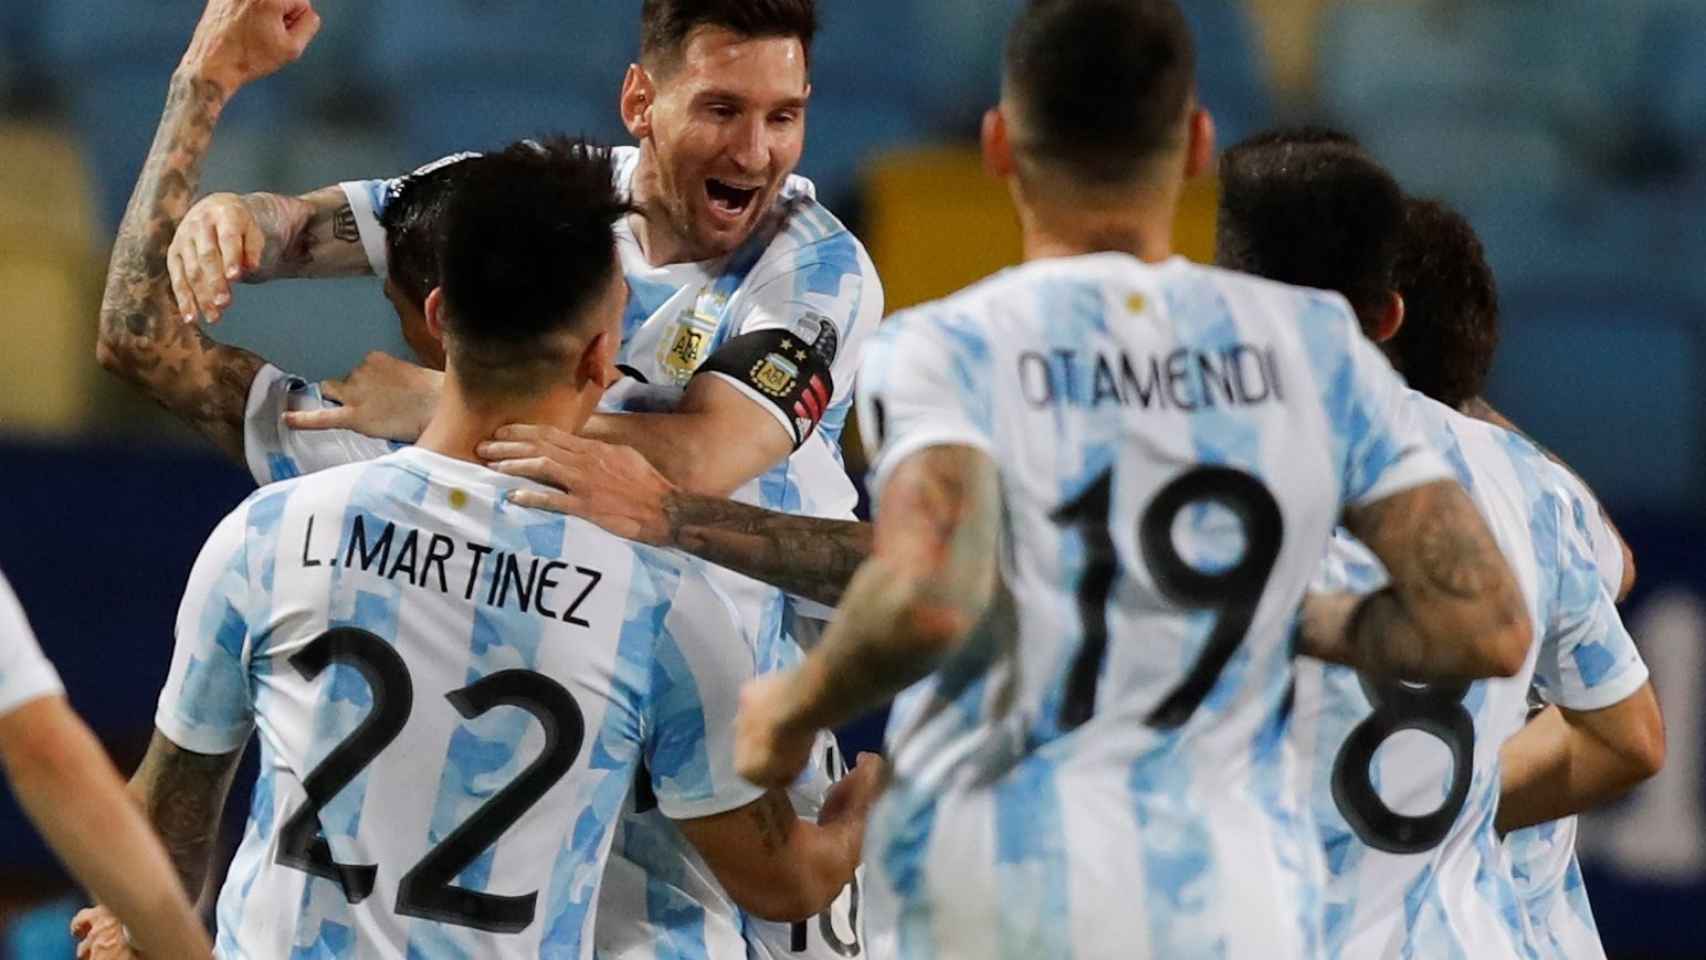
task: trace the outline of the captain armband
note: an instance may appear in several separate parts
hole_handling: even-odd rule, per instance
[[[809,315],[804,319],[817,321],[814,335],[809,339],[799,334],[808,324],[796,322],[793,329],[768,329],[742,335],[727,342],[703,364],[698,373],[715,373],[733,380],[749,396],[773,406],[791,432],[796,450],[808,440],[827,411],[834,395],[832,368],[839,340],[833,324],[826,318]]]

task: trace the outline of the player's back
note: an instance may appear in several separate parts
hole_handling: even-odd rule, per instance
[[[1294,738],[1306,763],[1311,801],[1330,867],[1325,931],[1331,955],[1353,959],[1421,955],[1528,958],[1539,955],[1494,825],[1499,793],[1499,748],[1525,722],[1531,680],[1577,704],[1627,685],[1636,660],[1596,570],[1580,504],[1566,474],[1524,439],[1412,393],[1407,404],[1472,496],[1517,576],[1536,638],[1522,671],[1513,677],[1432,686],[1371,682],[1344,668],[1311,664],[1301,667]],[[1386,575],[1362,545],[1343,535],[1337,537],[1318,584],[1325,588],[1364,591],[1381,586]]]
[[[260,490],[214,534],[242,542],[199,618],[220,643],[210,661],[230,656],[247,676],[253,721],[263,745],[251,821],[219,902],[220,956],[275,957],[296,952],[328,957],[473,956],[501,958],[591,956],[593,910],[614,824],[644,761],[671,816],[691,815],[722,788],[705,756],[706,717],[696,678],[712,658],[750,676],[753,655],[726,602],[688,560],[616,539],[582,522],[516,507],[504,498],[518,484],[475,465],[415,449]],[[162,700],[185,704],[161,729],[189,739],[221,737],[217,720],[198,730],[198,713],[228,714],[197,691],[231,663],[191,663]]]
[[[862,388],[871,395],[867,420],[883,437],[877,478],[923,446],[962,443],[986,450],[999,466],[1008,529],[1001,571],[1012,601],[1016,644],[988,630],[924,692],[909,695],[895,740],[898,789],[882,814],[884,838],[914,841],[876,849],[889,883],[916,887],[935,859],[950,885],[955,850],[915,842],[921,824],[948,818],[936,800],[993,784],[990,811],[954,810],[966,822],[988,819],[1001,847],[999,867],[1001,900],[1071,901],[1037,955],[1115,956],[1188,956],[1219,949],[1233,956],[1309,956],[1318,856],[1291,794],[1283,731],[1296,609],[1342,509],[1438,477],[1442,470],[1386,429],[1384,403],[1402,389],[1338,298],[1174,260],[1151,266],[1119,253],[1029,263],[943,302],[891,320],[868,354]],[[1001,825],[1022,806],[1044,836],[1023,844]],[[946,942],[978,921],[960,914],[932,921]],[[937,902],[955,910],[946,886]]]

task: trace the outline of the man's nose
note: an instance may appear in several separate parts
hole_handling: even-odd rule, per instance
[[[743,173],[756,174],[763,173],[768,166],[769,154],[769,147],[764,119],[760,116],[749,119],[742,127],[732,153],[734,161]]]

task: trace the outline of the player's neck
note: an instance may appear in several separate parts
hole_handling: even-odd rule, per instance
[[[1149,202],[1129,203],[1111,207],[1071,202],[1019,203],[1018,208],[1023,240],[1023,254],[1026,261],[1068,257],[1107,252],[1126,253],[1148,263],[1158,263],[1173,256],[1172,235],[1173,206],[1158,199]]]
[[[499,428],[511,425],[535,425],[549,426],[578,434],[597,406],[597,392],[562,384],[537,397],[505,402],[487,401],[470,397],[458,387],[455,376],[447,377],[434,414],[417,442],[417,446],[448,457],[478,463],[485,462],[475,453],[478,445],[490,440]]]

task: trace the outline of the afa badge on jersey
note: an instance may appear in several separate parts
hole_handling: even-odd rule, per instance
[[[671,329],[659,342],[657,361],[659,366],[677,386],[685,386],[708,358],[715,335],[720,325],[722,312],[727,303],[727,297],[712,290],[706,290],[698,297],[692,310],[683,312]]]

